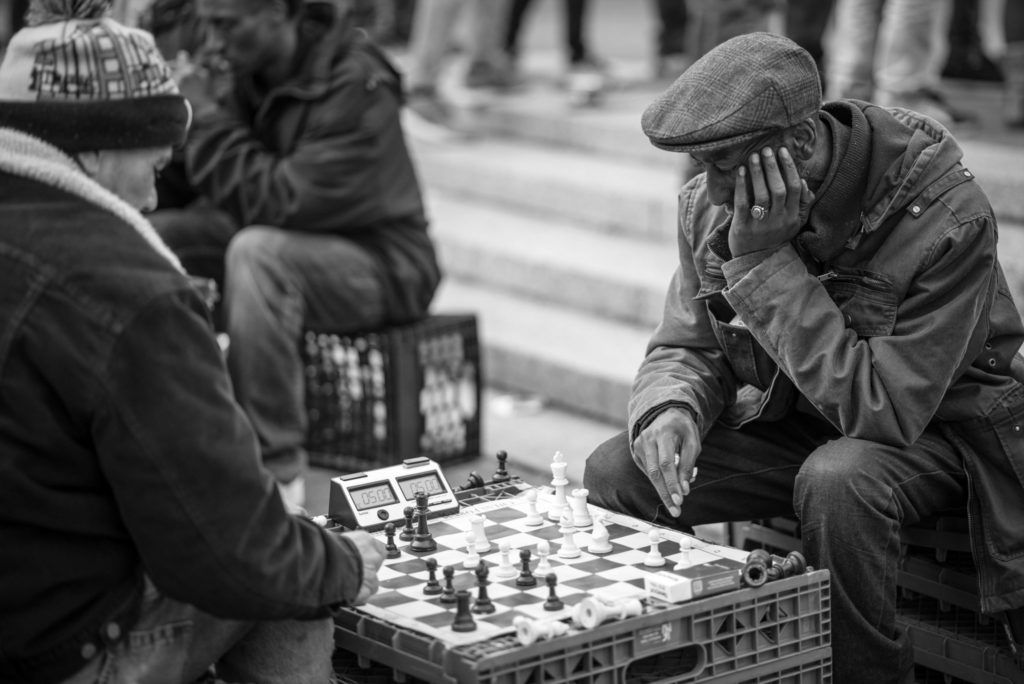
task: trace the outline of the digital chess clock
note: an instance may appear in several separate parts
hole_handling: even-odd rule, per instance
[[[459,504],[438,463],[423,456],[404,460],[401,464],[373,470],[331,478],[328,515],[333,521],[350,529],[360,528],[370,531],[382,529],[387,522],[393,522],[399,530],[405,525],[404,511],[408,507],[416,508],[416,493],[423,491],[426,495],[430,518],[458,512]]]

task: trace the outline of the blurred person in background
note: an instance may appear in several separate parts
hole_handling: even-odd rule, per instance
[[[301,506],[305,496],[307,418],[300,342],[305,329],[349,333],[415,321],[426,315],[441,276],[428,226],[419,183],[399,119],[402,97],[401,76],[367,34],[350,26],[340,4],[329,0],[196,0],[196,10],[207,40],[199,54],[177,62],[178,84],[194,109],[194,122],[183,151],[179,173],[193,197],[180,190],[149,217],[160,234],[192,273],[222,280],[223,325],[230,341],[227,359],[235,394],[259,437],[264,463],[275,475],[287,500]]]

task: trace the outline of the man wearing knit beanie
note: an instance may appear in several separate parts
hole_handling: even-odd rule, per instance
[[[141,213],[155,204],[154,177],[186,134],[191,112],[148,33],[124,27],[106,16],[107,3],[96,0],[33,0],[27,26],[11,39],[0,73],[0,502],[0,682],[96,682],[151,684],[190,682],[212,673],[227,681],[322,683],[331,678],[332,609],[365,601],[375,590],[384,546],[363,531],[338,535],[288,511],[269,472],[261,466],[258,442],[235,399],[203,296]]]
[[[1024,462],[1024,364],[1017,355],[1024,329],[998,262],[996,219],[949,131],[922,114],[851,100],[823,104],[815,60],[784,36],[755,32],[723,42],[696,62],[644,111],[640,124],[653,146],[691,155],[703,171],[681,188],[678,217],[679,265],[668,290],[662,321],[650,341],[630,398],[627,431],[599,446],[587,461],[583,482],[597,505],[685,531],[702,524],[797,516],[807,563],[830,571],[831,638],[834,682],[912,682],[915,652],[895,621],[901,528],[948,509],[969,512],[981,610],[1014,620],[1024,602],[1024,487],[1020,464]]]

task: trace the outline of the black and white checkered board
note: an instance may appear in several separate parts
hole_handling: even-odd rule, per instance
[[[418,554],[409,551],[409,542],[395,541],[403,555],[386,561],[379,573],[380,589],[360,610],[393,624],[438,638],[450,647],[483,641],[499,635],[514,633],[513,620],[517,615],[543,620],[569,618],[575,605],[590,594],[609,599],[644,596],[644,576],[662,570],[671,571],[684,554],[681,544],[685,536],[689,566],[726,559],[742,564],[747,552],[703,541],[672,530],[662,529],[661,552],[667,563],[661,568],[651,568],[643,565],[650,549],[650,524],[589,505],[591,516],[604,514],[612,552],[595,556],[586,550],[591,541],[590,529],[577,532],[574,539],[582,554],[573,560],[556,557],[564,539],[557,522],[546,518],[540,526],[525,525],[528,504],[522,495],[479,503],[462,509],[457,515],[431,520],[429,526],[438,548],[434,553]],[[496,609],[492,614],[473,614],[478,629],[471,632],[456,632],[451,629],[456,607],[440,603],[439,596],[423,593],[428,577],[424,560],[430,556],[438,560],[437,580],[444,584],[442,569],[448,564],[456,567],[454,587],[470,589],[471,605],[477,596],[476,574],[462,565],[467,557],[465,534],[471,527],[470,518],[479,514],[486,518],[485,531],[492,548],[480,556],[490,570],[487,592]],[[531,569],[538,565],[537,544],[544,539],[550,544],[549,562],[558,578],[556,593],[566,606],[559,611],[544,611],[543,604],[550,592],[541,575],[537,574],[537,586],[529,588],[516,587],[516,576],[505,579],[496,577],[494,570],[501,563],[500,542],[509,541],[511,563],[520,569],[519,550],[526,548],[531,551]],[[538,510],[544,514],[555,500],[550,487],[538,488]]]

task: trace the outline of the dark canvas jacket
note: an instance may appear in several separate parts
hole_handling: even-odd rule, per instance
[[[271,475],[261,467],[257,440],[236,402],[203,299],[139,213],[84,176],[72,160],[50,146],[7,129],[0,129],[0,681],[23,684],[61,680],[83,666],[82,646],[102,647],[112,621],[126,635],[141,596],[143,572],[167,595],[218,616],[241,619],[306,618],[329,615],[332,606],[353,599],[362,581],[359,554],[349,542],[285,511]]]
[[[730,258],[724,233],[729,220],[722,208],[710,205],[703,174],[686,185],[680,193],[679,238],[680,265],[669,289],[663,320],[653,336],[635,382],[630,403],[631,435],[669,404],[690,407],[704,435],[715,420],[733,428],[752,420],[774,420],[795,409],[820,414],[847,436],[896,445],[912,444],[933,422],[960,448],[970,485],[970,524],[979,573],[981,609],[989,613],[1024,605],[1024,367],[1017,355],[1024,329],[996,257],[997,227],[989,202],[961,160],[962,150],[942,127],[911,113],[851,101],[828,104],[823,115],[837,133],[832,168],[812,210],[809,222],[848,238],[823,262],[798,240],[765,253]]]
[[[398,73],[362,31],[348,29],[334,17],[327,2],[306,2],[298,69],[286,82],[261,95],[251,78],[238,78],[229,104],[213,116],[195,122],[184,154],[189,182],[243,226],[258,224],[305,231],[336,233],[357,241],[377,256],[390,288],[389,297],[394,323],[420,314],[428,306],[441,276],[429,235],[419,185],[400,124],[402,88]]]

